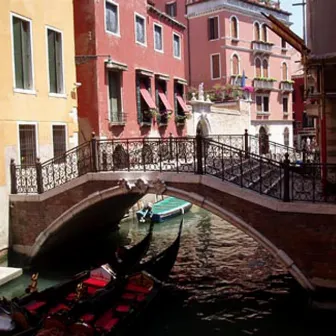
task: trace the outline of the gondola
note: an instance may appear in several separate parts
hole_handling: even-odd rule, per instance
[[[87,336],[98,335],[119,335],[125,331],[158,295],[163,284],[161,280],[165,280],[169,275],[174,264],[178,253],[183,223],[183,218],[180,224],[178,235],[174,242],[164,251],[150,261],[141,265],[142,269],[126,277],[120,282],[116,286],[113,291],[109,291],[107,288],[103,290],[90,300],[85,302],[74,309],[72,311],[52,314],[45,319],[43,327],[44,331],[47,330],[57,329],[70,334],[82,334]]]
[[[113,286],[117,276],[121,276],[131,271],[134,266],[140,262],[140,261],[148,251],[152,237],[153,225],[151,225],[148,233],[145,238],[133,247],[120,249],[115,255],[109,259],[115,270],[107,264],[95,269],[82,272],[76,275],[67,282],[50,287],[40,292],[36,289],[37,281],[36,273],[32,277],[32,283],[26,291],[33,291],[21,298],[15,298],[9,301],[4,298],[0,301],[0,334],[11,334],[15,331],[15,326],[19,325],[21,329],[26,329],[30,326],[34,326],[40,322],[40,319],[48,313],[50,308],[62,300],[71,306],[75,304],[80,293],[78,285],[83,284],[87,290],[87,296],[93,294],[99,289],[104,287],[109,283],[109,287]]]

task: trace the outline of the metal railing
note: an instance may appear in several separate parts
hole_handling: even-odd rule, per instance
[[[151,171],[202,174],[210,175],[220,179],[271,197],[285,201],[336,202],[336,165],[325,165],[314,163],[298,163],[289,159],[292,148],[275,144],[271,155],[260,155],[256,149],[259,145],[254,137],[250,136],[245,131],[245,135],[213,136],[217,139],[203,137],[199,134],[195,137],[173,138],[141,138],[100,140],[94,139],[66,152],[60,157],[54,158],[42,164],[38,160],[34,166],[16,165],[13,159],[10,164],[11,180],[11,194],[19,194],[44,193],[90,172],[143,171]]]

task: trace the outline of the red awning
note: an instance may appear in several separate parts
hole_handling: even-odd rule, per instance
[[[161,88],[158,88],[158,94],[161,100],[167,111],[171,111],[173,110],[165,94]]]
[[[176,97],[178,102],[180,106],[183,110],[185,112],[189,112],[189,110],[186,104],[183,99],[180,95],[177,95]]]
[[[145,85],[141,83],[140,86],[140,92],[143,98],[150,109],[156,109],[156,106],[149,92],[145,86]]]

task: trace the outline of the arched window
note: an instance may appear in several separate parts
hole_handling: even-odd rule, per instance
[[[258,58],[256,58],[255,61],[255,67],[256,77],[260,77],[262,76],[261,69],[261,60]]]
[[[255,22],[254,27],[254,40],[256,41],[260,41],[260,26],[258,22]]]
[[[238,22],[237,18],[233,16],[231,19],[231,37],[234,38],[238,39]]]
[[[262,27],[262,40],[265,42],[267,42],[267,26],[264,24]]]
[[[233,55],[232,58],[232,75],[238,75],[239,73],[239,59],[237,55]]]
[[[282,66],[282,80],[285,81],[288,79],[288,68],[286,63],[283,63]]]
[[[285,146],[289,146],[289,130],[287,126],[284,130],[284,144]]]
[[[267,78],[269,77],[268,68],[268,61],[265,59],[263,62],[263,77]]]

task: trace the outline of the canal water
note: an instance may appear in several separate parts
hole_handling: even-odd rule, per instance
[[[138,327],[137,334],[152,336],[201,336],[224,335],[228,336],[249,335],[285,336],[292,335],[299,336],[336,335],[336,328],[333,322],[333,313],[310,311],[306,294],[276,260],[256,242],[227,222],[208,212],[194,206],[185,216],[185,222],[179,255],[165,291],[160,300]],[[148,228],[148,224],[138,224],[135,219],[131,218],[121,223],[121,229],[98,243],[100,247],[106,246],[98,251],[107,251],[114,244],[136,243],[146,235]],[[156,255],[176,238],[180,218],[155,226],[152,246],[148,255]],[[51,266],[48,270],[41,270],[39,285],[40,289],[65,279],[69,273],[69,267],[63,269]],[[29,282],[29,273],[0,288],[0,296],[20,296]],[[72,260],[72,269],[83,267],[80,263]],[[91,254],[91,257],[99,259],[99,255]]]

